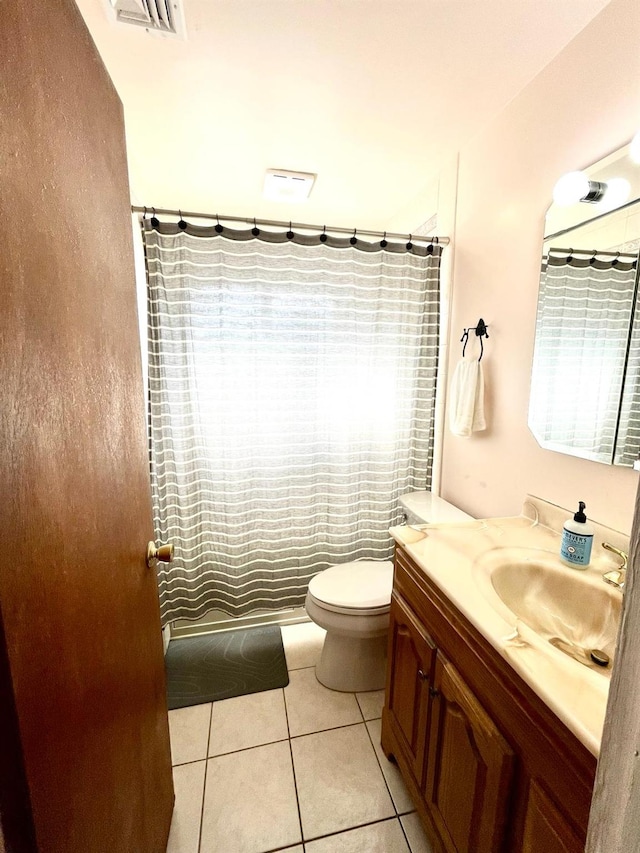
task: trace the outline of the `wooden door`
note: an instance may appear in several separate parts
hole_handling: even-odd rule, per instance
[[[504,848],[505,822],[513,765],[513,752],[491,719],[451,664],[438,652],[435,669],[427,758],[425,794],[428,808],[446,849],[452,853],[497,853]]]
[[[411,611],[400,599],[393,594],[390,611],[389,644],[386,700],[382,726],[391,725],[418,784],[422,778],[427,726],[428,692],[435,656],[435,647]]]
[[[160,621],[155,574],[145,566],[145,543],[153,537],[131,234],[130,206],[121,104],[73,0],[0,2],[0,295],[0,475],[1,479],[0,648],[0,812],[6,850],[53,853],[159,853],[166,848],[173,798]]]

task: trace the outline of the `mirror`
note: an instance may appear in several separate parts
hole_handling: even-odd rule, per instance
[[[580,201],[568,205],[552,204],[547,213],[543,243],[529,414],[529,426],[540,445],[544,448],[609,464],[632,466],[640,456],[640,301],[638,297],[638,261],[640,246],[640,166],[630,158],[628,145],[586,170],[592,201]],[[629,196],[623,201],[612,200],[608,189],[615,186],[614,178],[624,178],[630,185]]]

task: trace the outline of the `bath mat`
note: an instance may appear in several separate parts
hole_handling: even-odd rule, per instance
[[[289,681],[280,626],[263,626],[171,640],[165,658],[167,681],[168,706],[169,710],[287,686]]]

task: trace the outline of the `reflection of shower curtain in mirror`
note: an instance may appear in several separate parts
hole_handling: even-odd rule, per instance
[[[640,457],[640,300],[636,298],[634,312],[622,401],[618,432],[615,449],[614,463],[619,465],[632,466]]]
[[[530,407],[530,425],[537,437],[547,448],[563,451],[569,444],[579,456],[610,463],[613,457],[635,282],[634,264],[582,257],[555,256],[552,249],[541,277]]]
[[[364,251],[344,239],[311,237],[272,243],[266,236],[229,239],[211,229],[162,225],[156,231],[147,223],[144,235],[149,279],[149,349],[152,488],[157,539],[175,543],[175,563],[158,567],[163,619],[198,618],[213,608],[235,616],[262,610],[277,610],[303,605],[309,578],[330,564],[357,559],[388,559],[393,551],[387,527],[399,520],[397,501],[401,492],[430,487],[438,347],[440,249]]]

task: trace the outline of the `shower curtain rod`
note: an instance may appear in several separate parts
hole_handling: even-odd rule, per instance
[[[409,234],[375,231],[337,227],[330,227],[282,221],[273,221],[242,217],[236,217],[201,213],[190,211],[165,209],[132,205],[130,210],[135,213],[168,215],[175,216],[206,219],[223,222],[245,223],[249,225],[259,225],[271,227],[298,229],[316,231],[325,231],[331,233],[339,233],[351,235],[370,236],[381,239],[402,240],[410,240],[416,242],[434,243],[443,246],[449,245],[450,237],[431,237]]]
[[[633,253],[614,251],[603,251],[595,249],[594,250],[553,247],[551,247],[548,254],[569,255],[579,254],[586,255],[607,257],[628,258],[636,259],[638,257],[638,253]],[[543,257],[549,257],[547,255]]]

